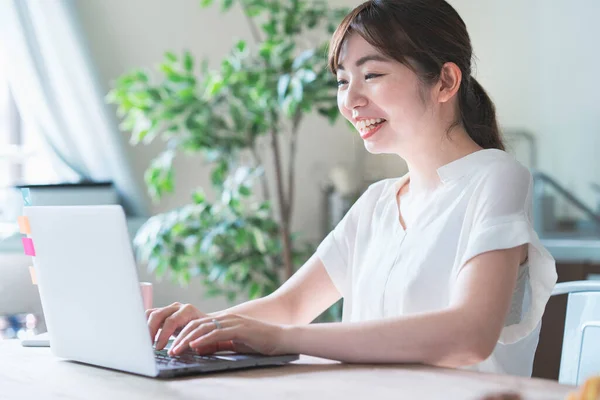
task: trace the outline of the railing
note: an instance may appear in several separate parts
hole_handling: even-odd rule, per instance
[[[574,206],[590,218],[591,221],[597,225],[600,230],[600,215],[595,212],[573,195],[550,176],[542,172],[536,171],[532,171],[534,187],[534,196],[537,200],[533,202],[539,207],[544,207],[539,204],[544,196],[544,185],[547,184],[570,202]],[[541,234],[545,230],[539,225],[544,219],[543,211],[539,208],[534,218],[536,222],[536,230]]]

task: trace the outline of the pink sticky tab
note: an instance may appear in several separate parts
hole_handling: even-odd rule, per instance
[[[32,239],[30,238],[23,237],[22,239],[24,250],[26,255],[31,256],[36,256],[35,251]]]
[[[30,233],[31,235],[31,231],[28,218],[25,216],[19,216],[18,219],[18,224],[20,228],[20,233],[29,235]]]

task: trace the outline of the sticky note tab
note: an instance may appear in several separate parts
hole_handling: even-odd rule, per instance
[[[21,191],[23,199],[24,205],[25,206],[30,206],[32,205],[30,192],[29,188],[22,188]]]
[[[21,234],[27,234],[27,235],[31,234],[31,231],[29,223],[28,217],[24,216],[19,216],[18,218],[18,222]]]
[[[29,266],[29,270],[31,278],[31,280],[33,285],[37,285],[37,278],[36,280],[35,270],[33,266]]]
[[[24,237],[23,236],[22,241],[24,249],[26,255],[31,256],[36,256],[35,251],[32,239]]]

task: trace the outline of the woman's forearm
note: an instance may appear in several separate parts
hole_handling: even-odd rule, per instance
[[[490,340],[482,339],[480,333],[458,310],[447,310],[439,312],[367,322],[314,324],[303,326],[289,326],[284,328],[282,343],[282,350],[287,353],[297,353],[352,363],[420,363],[453,367],[474,364],[483,360],[491,353]]]
[[[267,296],[265,297],[248,301],[227,309],[208,314],[211,316],[216,316],[224,314],[234,314],[251,318],[270,323],[284,325],[292,324],[292,313],[287,302],[278,297],[272,296]]]

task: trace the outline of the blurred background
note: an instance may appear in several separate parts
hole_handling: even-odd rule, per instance
[[[0,110],[0,317],[0,336],[16,336],[18,331],[45,331],[37,287],[32,285],[28,268],[32,259],[23,255],[16,219],[22,206],[20,187],[29,187],[35,204],[75,204],[118,203],[126,207],[132,239],[147,219],[188,205],[198,187],[204,187],[208,198],[218,197],[212,171],[198,154],[174,158],[173,191],[152,202],[144,176],[150,164],[166,149],[164,140],[134,146],[129,143],[129,130],[120,133],[115,101],[107,106],[105,99],[120,77],[137,68],[156,69],[167,51],[179,55],[186,50],[198,60],[207,59],[209,68],[218,68],[239,39],[251,45],[254,33],[243,8],[236,3],[224,14],[218,6],[202,8],[199,0],[97,0],[53,1],[15,0],[0,12]],[[495,102],[502,130],[511,153],[533,171],[535,187],[535,229],[557,261],[560,280],[596,279],[600,273],[600,110],[596,97],[600,84],[595,77],[600,58],[595,39],[600,37],[600,3],[596,0],[504,0],[449,0],[466,22],[476,53],[475,75]],[[294,203],[290,231],[299,234],[307,244],[315,247],[365,187],[376,180],[405,174],[406,164],[392,156],[369,156],[359,138],[340,118],[332,124],[315,110],[308,110],[297,128]],[[260,294],[256,286],[229,301],[224,292],[209,290],[195,274],[179,281],[149,270],[143,261],[138,267],[140,280],[154,282],[154,302],[158,307],[176,301],[192,303],[207,313]],[[540,346],[544,365],[558,365],[564,303],[551,301]],[[265,136],[263,166],[268,188],[272,194],[277,191],[274,162]],[[355,7],[359,1],[339,0],[326,2],[331,9]],[[538,375],[552,378],[553,369],[545,371],[538,366]],[[284,149],[280,155],[286,164],[291,153]]]

